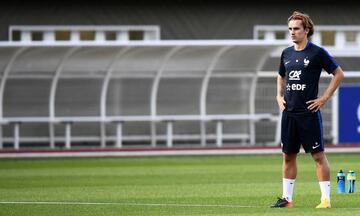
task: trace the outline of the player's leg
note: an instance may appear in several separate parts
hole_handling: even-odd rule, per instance
[[[297,164],[296,162],[297,154],[299,151],[300,145],[297,131],[294,119],[284,112],[282,118],[282,127],[281,136],[283,156],[282,170],[283,182],[283,193],[282,197],[277,200],[271,207],[275,208],[289,208],[293,206],[292,201],[293,192],[295,180],[297,175]]]
[[[289,208],[293,207],[292,199],[295,181],[297,174],[297,164],[296,160],[297,156],[297,153],[291,154],[284,153],[283,156],[282,172],[283,180],[282,178],[283,188],[283,193],[281,198],[279,197],[277,201],[273,204],[270,206],[273,208]]]
[[[312,153],[312,156],[316,164],[316,171],[317,177],[319,181],[329,181],[330,179],[330,168],[329,163],[326,156],[324,152],[318,152],[316,153]]]
[[[319,208],[330,208],[330,170],[328,161],[324,153],[323,131],[322,122],[320,111],[316,112],[311,115],[305,116],[299,120],[299,130],[301,141],[306,152],[310,152],[316,164],[316,169],[317,177],[319,182],[321,194],[321,204],[316,207]]]
[[[282,197],[287,199],[290,202],[292,202],[293,191],[294,187],[295,180],[297,176],[297,164],[296,157],[297,159],[297,154],[283,154],[283,164],[282,168],[283,184],[283,193]]]
[[[319,183],[321,194],[321,203],[316,207],[319,208],[331,208],[330,199],[330,170],[329,163],[324,153],[325,152],[319,152],[315,153],[312,153],[312,156],[316,164],[316,172]]]
[[[297,163],[296,159],[297,157],[297,153],[292,154],[288,154],[284,153],[283,156],[282,174],[283,178],[292,179],[296,179],[297,173]]]

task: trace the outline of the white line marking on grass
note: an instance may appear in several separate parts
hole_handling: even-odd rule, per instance
[[[212,204],[187,204],[165,203],[127,203],[105,202],[65,202],[45,201],[0,201],[0,204],[10,204],[15,205],[19,204],[34,205],[111,205],[132,206],[144,206],[165,207],[202,207],[233,208],[264,208],[260,206],[256,206],[234,205],[229,205],[223,204],[225,205],[219,204],[220,205]]]
[[[159,207],[186,207],[190,208],[193,207],[200,208],[204,207],[221,208],[270,208],[267,206],[254,206],[236,205],[218,204],[220,205],[212,204],[187,204],[165,203],[124,203],[118,202],[120,203],[112,202],[70,202],[48,201],[0,201],[0,204],[6,205],[108,205],[131,206],[136,206]],[[360,209],[360,207],[336,207],[336,209],[343,209],[356,210]],[[277,209],[279,208],[274,208]]]

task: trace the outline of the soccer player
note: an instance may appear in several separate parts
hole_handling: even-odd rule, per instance
[[[324,146],[322,122],[320,108],[327,102],[339,85],[344,76],[343,71],[327,51],[309,41],[314,31],[314,26],[312,21],[308,15],[299,11],[295,11],[288,19],[288,29],[294,46],[284,49],[281,55],[279,71],[277,78],[277,94],[276,98],[279,108],[282,112],[281,133],[281,137],[283,156],[282,172],[283,178],[283,195],[270,207],[277,208],[291,208],[293,205],[292,197],[295,180],[297,176],[297,155],[302,145],[306,153],[310,153],[316,165],[316,172],[320,187],[321,195],[321,203],[315,208],[331,208],[330,199],[330,170],[328,161],[324,152]],[[322,95],[318,97],[318,87],[320,75],[323,69],[328,73],[333,75],[331,81]]]

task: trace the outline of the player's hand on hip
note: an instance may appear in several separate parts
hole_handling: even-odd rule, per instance
[[[281,112],[284,111],[286,102],[284,98],[284,96],[278,96],[276,97],[279,108]]]
[[[307,101],[306,104],[308,104],[307,110],[308,109],[312,111],[312,112],[316,112],[325,104],[327,100],[323,97],[321,97],[311,100]]]

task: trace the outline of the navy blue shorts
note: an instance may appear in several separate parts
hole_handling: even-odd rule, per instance
[[[295,113],[284,111],[282,114],[281,130],[282,152],[289,154],[298,153],[300,150],[300,146],[302,145],[306,153],[315,153],[324,151],[323,133],[322,120],[320,111],[313,113]]]

